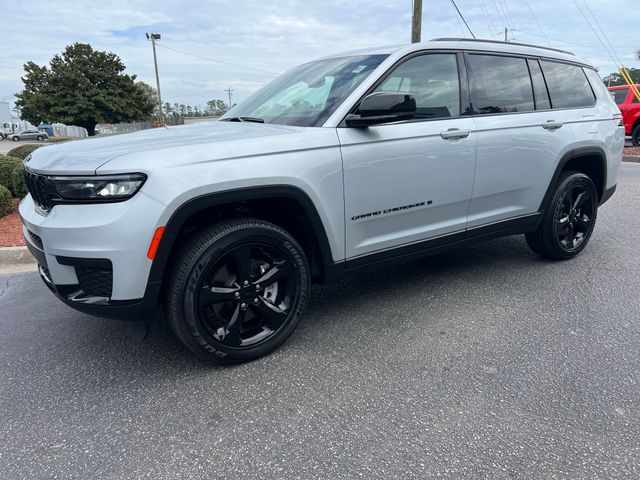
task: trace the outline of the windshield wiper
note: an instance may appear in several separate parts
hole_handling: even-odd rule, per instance
[[[245,116],[241,116],[237,117],[232,117],[224,119],[222,120],[224,121],[243,122],[264,123],[264,119],[255,117]]]

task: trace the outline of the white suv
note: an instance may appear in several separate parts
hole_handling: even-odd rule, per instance
[[[95,138],[37,149],[26,161],[26,180],[30,193],[19,206],[28,247],[39,262],[42,279],[61,300],[80,311],[102,316],[141,319],[163,304],[173,330],[186,346],[202,357],[222,363],[244,362],[266,354],[280,345],[295,329],[309,300],[311,281],[321,282],[355,268],[390,261],[404,261],[496,236],[524,234],[533,251],[549,259],[569,259],[585,249],[593,230],[598,207],[613,194],[625,139],[619,111],[592,65],[568,52],[520,44],[440,38],[424,44],[350,52],[305,64],[288,71],[214,123],[152,130],[108,138]]]

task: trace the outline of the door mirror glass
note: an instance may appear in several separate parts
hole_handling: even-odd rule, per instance
[[[363,99],[359,107],[357,114],[349,115],[346,120],[347,125],[353,127],[366,127],[370,125],[406,120],[415,117],[416,111],[416,102],[414,96],[408,93],[396,92],[374,92]]]

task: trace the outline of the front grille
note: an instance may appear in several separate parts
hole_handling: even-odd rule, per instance
[[[75,267],[76,273],[80,287],[86,296],[108,297],[110,298],[112,293],[113,273],[112,268],[95,268]]]
[[[40,250],[44,250],[43,245],[42,239],[36,234],[29,230],[28,231],[29,235],[35,244]]]
[[[49,211],[53,206],[53,200],[57,197],[54,185],[49,180],[47,176],[35,173],[25,168],[24,173],[25,184],[35,203],[41,208],[46,211]]]

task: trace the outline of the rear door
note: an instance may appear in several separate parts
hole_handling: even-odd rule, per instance
[[[539,61],[535,58],[513,55],[468,52],[466,56],[470,85],[471,101],[477,128],[478,148],[473,198],[470,206],[468,224],[470,228],[528,215],[537,212],[559,158],[569,149],[575,137],[573,127],[564,123],[590,112],[566,111],[567,95],[563,92],[557,101],[561,108],[555,110],[548,91]],[[566,78],[566,88],[575,89],[575,78]],[[577,67],[585,80],[584,73]],[[585,101],[578,99],[577,103]]]
[[[360,128],[337,128],[343,157],[344,173],[347,259],[457,232],[464,236],[467,213],[472,193],[476,146],[475,123],[468,113],[468,99],[466,76],[462,63],[462,54],[453,52],[432,52],[411,56],[396,66],[370,91],[387,91],[412,93],[416,99],[418,115],[412,120]]]

